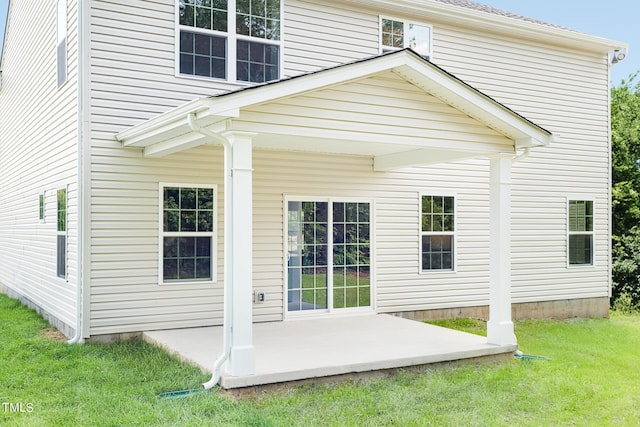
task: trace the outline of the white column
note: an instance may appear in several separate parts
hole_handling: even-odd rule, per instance
[[[487,339],[489,344],[504,345],[517,344],[511,314],[511,169],[513,154],[500,154],[490,158],[490,294],[489,321],[487,325]]]
[[[229,374],[235,376],[253,375],[255,371],[255,354],[252,337],[253,324],[252,319],[252,254],[253,250],[252,237],[252,137],[256,134],[236,132],[229,132],[222,135],[230,142],[232,183],[230,196],[226,199],[231,201],[231,219],[232,223],[230,244],[232,253],[231,278],[232,282],[231,286],[233,294],[231,312],[231,346],[227,369]]]

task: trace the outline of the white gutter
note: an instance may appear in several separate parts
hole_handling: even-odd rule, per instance
[[[78,235],[77,256],[76,322],[75,333],[73,337],[66,342],[71,345],[84,342],[83,336],[84,296],[84,286],[86,271],[84,264],[85,258],[85,251],[89,248],[85,238],[88,234],[88,218],[85,204],[88,200],[89,177],[86,168],[90,161],[86,158],[89,154],[89,150],[85,149],[85,144],[88,135],[87,128],[85,124],[86,116],[84,108],[90,104],[85,98],[88,94],[87,84],[89,80],[87,74],[88,60],[87,41],[89,40],[88,19],[85,15],[89,10],[85,1],[79,0],[78,5],[78,29],[78,56],[77,95],[78,111],[77,146],[78,150],[77,175],[77,207],[78,211],[77,230]]]
[[[205,128],[201,128],[196,122],[195,113],[189,113],[187,117],[189,126],[193,131],[209,137],[222,144],[224,148],[224,216],[223,220],[224,226],[224,262],[224,298],[223,321],[223,352],[216,360],[214,364],[212,376],[210,380],[201,385],[205,390],[210,389],[216,385],[220,378],[220,370],[223,364],[229,359],[233,337],[232,323],[233,291],[232,286],[233,282],[232,275],[233,252],[232,227],[232,190],[233,186],[232,161],[232,143],[222,136]]]

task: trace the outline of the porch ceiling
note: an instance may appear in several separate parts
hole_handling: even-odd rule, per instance
[[[322,138],[305,136],[303,140],[297,136],[277,134],[263,134],[257,135],[254,139],[254,148],[260,148],[308,152],[341,154],[372,157],[374,161],[374,168],[378,170],[391,169],[395,167],[403,167],[442,163],[458,160],[468,159],[505,151],[503,146],[490,147],[479,144],[474,148],[470,146],[463,148],[423,147],[418,145],[365,141],[359,141],[351,139]]]
[[[300,76],[250,87],[214,97],[197,99],[117,134],[116,138],[126,147],[142,148],[145,156],[164,156],[205,144],[215,144],[219,142],[194,130],[193,124],[223,138],[227,131],[251,131],[256,133],[253,142],[255,148],[262,148],[371,156],[377,169],[437,163],[489,155],[500,152],[513,152],[517,149],[548,145],[552,139],[552,134],[409,50],[404,50]],[[379,123],[387,118],[363,103],[356,122],[360,128],[333,128],[328,118],[323,122],[311,114],[297,120],[287,120],[297,114],[287,115],[284,108],[279,116],[269,115],[271,107],[318,92],[335,90],[375,78],[386,77],[390,84],[386,89],[392,93],[397,79],[419,96],[428,96],[458,114],[461,121],[471,120],[479,137],[469,136],[458,138],[455,130],[437,129],[415,124],[405,125],[401,120],[386,125],[413,131],[403,134],[376,130]],[[252,121],[245,118],[261,108],[263,117]],[[332,102],[346,102],[335,95]],[[458,128],[460,135],[470,133]],[[300,109],[309,108],[301,104]],[[334,121],[342,120],[338,115]]]

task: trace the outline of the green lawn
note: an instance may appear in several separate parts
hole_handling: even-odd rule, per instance
[[[434,425],[549,426],[564,425],[593,426],[639,426],[640,419],[640,316],[615,315],[609,320],[602,319],[565,322],[530,321],[516,323],[516,330],[523,353],[548,356],[548,361],[512,361],[507,363],[444,368],[419,374],[401,373],[388,378],[359,382],[299,387],[281,391],[261,392],[241,400],[218,394],[200,394],[181,399],[165,400],[156,397],[161,392],[197,387],[209,377],[144,343],[134,342],[105,345],[90,344],[71,346],[45,336],[47,325],[37,314],[0,295],[0,425],[32,426],[111,426],[134,425],[200,426],[204,425],[307,426],[320,425],[375,426],[384,425],[413,426]],[[483,331],[483,324],[460,320],[446,324],[476,332]],[[20,402],[25,412],[11,412],[9,402],[15,410]]]

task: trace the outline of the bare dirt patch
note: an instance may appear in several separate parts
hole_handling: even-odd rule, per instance
[[[67,339],[65,335],[61,332],[58,330],[54,328],[46,328],[41,331],[42,336],[46,339],[48,339],[58,341],[66,341]]]

